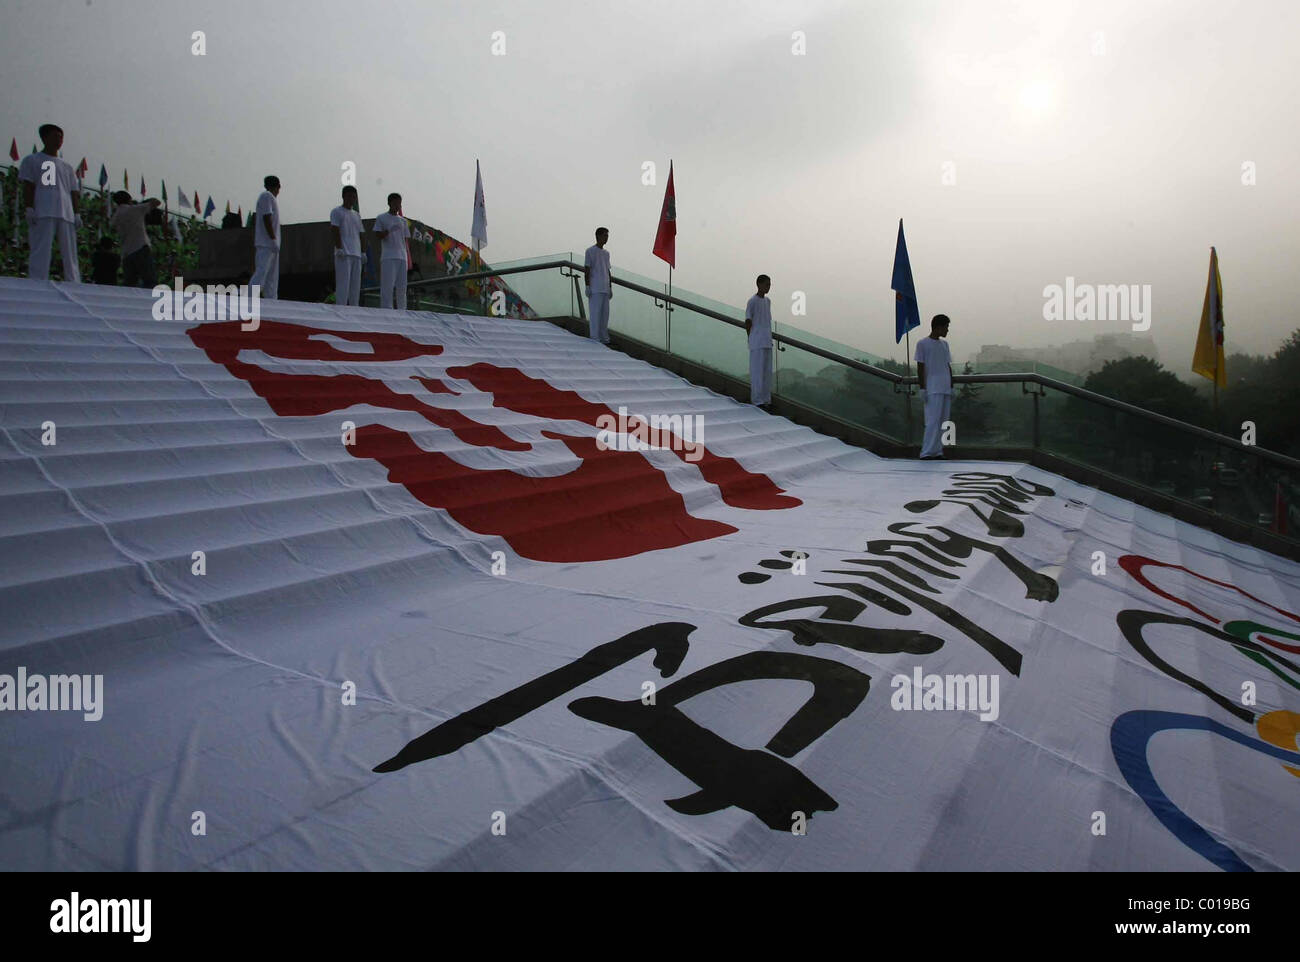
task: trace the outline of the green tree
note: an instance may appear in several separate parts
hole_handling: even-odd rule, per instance
[[[1165,369],[1157,362],[1142,355],[1107,362],[1101,369],[1088,376],[1083,385],[1085,389],[1176,419],[1197,424],[1207,424],[1209,415],[1209,406],[1192,385],[1182,381],[1172,372]]]

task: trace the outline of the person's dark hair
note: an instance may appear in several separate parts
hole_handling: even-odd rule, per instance
[[[595,232],[598,237],[602,233],[608,235],[609,232],[607,228],[603,227],[598,227]]]
[[[46,139],[47,135],[55,131],[62,133],[62,128],[55,124],[49,123],[41,125],[38,130],[38,134],[43,141]]]
[[[761,284],[765,281],[770,284],[770,277],[765,274],[760,274],[756,279],[756,285]]]
[[[387,197],[387,202],[391,205],[395,198],[399,203],[402,199],[400,194],[395,192],[391,192]]]
[[[132,203],[132,197],[127,191],[121,190],[123,191],[117,191],[112,194],[112,199],[115,204],[120,205],[127,205]]]
[[[264,178],[264,189],[269,190],[275,186],[280,186],[280,181],[278,177],[274,175],[269,175]]]
[[[347,185],[342,188],[341,195],[345,199],[350,192],[354,195],[357,193],[357,188],[352,185]]]
[[[931,324],[931,330],[936,329],[937,327],[950,325],[950,320],[948,316],[944,314],[938,314],[933,317]]]

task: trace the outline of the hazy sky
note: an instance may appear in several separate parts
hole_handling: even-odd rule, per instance
[[[1300,265],[1300,2],[916,0],[781,3],[758,0],[565,0],[343,3],[332,0],[4,0],[0,41],[0,135],[27,151],[47,118],[66,128],[65,157],[107,163],[115,188],[127,167],[135,192],[142,172],[152,194],[160,181],[249,209],[267,172],[281,176],[283,221],[323,220],[337,201],[341,163],[355,161],[364,216],[378,214],[390,189],[403,192],[405,212],[469,241],[475,158],[482,161],[489,220],[489,261],[586,248],[597,223],[610,227],[613,265],[660,278],[667,266],[650,254],[670,158],[675,163],[678,218],[676,286],[742,306],[759,271],[773,275],[773,318],[894,358],[891,272],[898,218],[904,217],[922,317],[948,312],[958,360],[990,342],[1037,346],[1130,329],[1129,322],[1044,321],[1043,288],[1066,283],[1151,285],[1152,334],[1165,364],[1185,375],[1200,314],[1211,244],[1220,252],[1229,351],[1271,352],[1300,321],[1290,289]],[[807,294],[807,317],[789,316],[795,290]],[[645,161],[659,165],[656,185],[641,185]],[[206,32],[206,56],[190,53],[195,30]],[[495,31],[504,32],[505,55],[492,54]],[[806,37],[806,54],[793,54],[796,30]],[[1254,164],[1256,184],[1242,184],[1245,163]]]

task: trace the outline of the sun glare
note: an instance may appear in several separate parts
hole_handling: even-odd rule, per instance
[[[1038,119],[1051,113],[1055,106],[1055,91],[1049,83],[1039,81],[1027,84],[1020,91],[1019,100],[1022,110],[1033,119]]]

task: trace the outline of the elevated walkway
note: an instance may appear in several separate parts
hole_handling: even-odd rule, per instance
[[[1298,869],[1300,564],[1025,463],[889,460],[545,323],[270,301],[255,332],[234,321],[155,321],[149,292],[0,278],[0,863],[12,869]],[[660,450],[626,450],[645,425],[634,417],[666,417]],[[520,295],[547,317],[561,314],[520,284]]]

